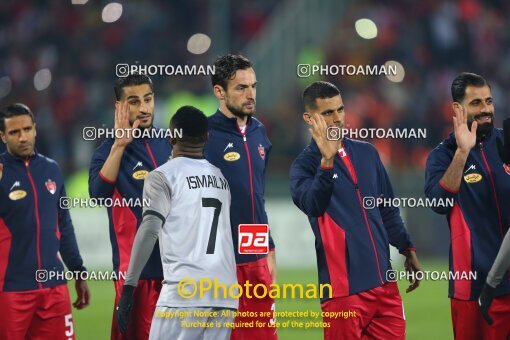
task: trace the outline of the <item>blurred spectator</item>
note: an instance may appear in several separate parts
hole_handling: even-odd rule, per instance
[[[111,126],[113,113],[115,65],[119,63],[166,64],[208,64],[219,54],[229,52],[216,49],[214,31],[211,20],[212,12],[226,9],[213,7],[214,1],[156,0],[139,4],[124,1],[122,17],[113,23],[104,23],[100,15],[106,2],[89,1],[83,5],[73,5],[70,1],[50,0],[16,1],[0,1],[0,98],[3,104],[18,101],[28,104],[36,114],[39,126],[38,149],[60,163],[66,175],[87,167],[88,156],[99,142],[84,142],[80,135],[84,126]],[[498,122],[505,116],[510,85],[510,34],[510,21],[504,19],[510,14],[510,3],[502,0],[482,3],[478,0],[411,2],[407,0],[386,1],[351,1],[346,10],[338,15],[338,25],[324,41],[325,64],[384,64],[388,59],[396,60],[404,66],[405,77],[402,83],[391,83],[384,77],[330,77],[326,79],[338,85],[343,93],[349,127],[427,128],[427,139],[413,140],[373,140],[382,158],[393,171],[414,171],[423,169],[428,151],[451,131],[450,82],[459,72],[470,71],[482,74],[492,84]],[[301,120],[301,84],[297,78],[295,84],[282,84],[292,88],[295,95],[291,98],[277,97],[275,107],[263,107],[264,98],[259,98],[259,117],[266,125],[273,144],[269,176],[286,176],[291,161],[309,139]],[[241,52],[250,40],[260,36],[277,6],[273,0],[229,0],[227,27],[230,52]],[[189,91],[198,97],[211,95],[209,77],[153,76],[158,108],[164,108],[166,100],[174,93]],[[363,17],[371,18],[378,26],[378,38],[370,40],[361,39],[352,28],[355,20]],[[211,47],[204,55],[194,55],[185,48],[189,37],[196,33],[211,34]],[[34,87],[34,74],[45,68],[51,71],[51,81],[48,87],[37,91]],[[169,113],[157,110],[158,122],[167,122]],[[295,72],[295,65],[289,65],[289,72]]]

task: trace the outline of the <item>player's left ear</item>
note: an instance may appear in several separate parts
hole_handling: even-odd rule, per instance
[[[5,145],[6,143],[7,145],[6,136],[5,138],[5,133],[2,131],[0,131],[0,137]]]

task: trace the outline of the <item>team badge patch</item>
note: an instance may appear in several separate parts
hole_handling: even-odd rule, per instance
[[[509,176],[510,174],[510,166],[506,164],[503,164],[503,167],[505,171]]]
[[[236,152],[229,152],[224,155],[224,159],[227,161],[235,161],[239,159],[240,159],[240,154]]]
[[[48,179],[45,183],[45,185],[48,191],[52,194],[54,194],[56,191],[56,183],[50,179]]]
[[[261,158],[264,160],[265,158],[265,151],[264,147],[260,144],[259,145],[258,150]]]
[[[133,176],[133,178],[138,180],[142,180],[147,176],[149,172],[146,170],[137,170],[139,171],[135,171],[132,176]]]
[[[470,184],[479,182],[482,178],[482,175],[481,175],[477,173],[470,173],[472,174],[465,175],[464,178],[465,182]]]
[[[25,197],[26,197],[27,194],[26,191],[22,190],[14,190],[16,191],[12,191],[9,195],[9,198],[14,201],[17,200],[19,200]]]

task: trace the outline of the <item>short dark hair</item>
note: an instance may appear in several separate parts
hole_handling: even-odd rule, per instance
[[[303,92],[303,100],[305,109],[313,109],[317,108],[316,98],[322,99],[327,98],[331,98],[341,94],[339,90],[334,84],[324,81],[316,81],[305,88]]]
[[[457,76],[453,81],[451,86],[451,90],[452,100],[455,102],[460,102],[464,100],[465,95],[465,91],[468,86],[473,86],[478,87],[489,86],[490,89],[490,84],[481,76],[477,74],[468,72],[463,72]]]
[[[252,62],[248,59],[241,55],[227,54],[227,55],[219,57],[215,60],[214,65],[214,74],[211,76],[212,86],[219,85],[225,89],[227,89],[228,81],[234,77],[237,70],[244,70],[252,67]]]
[[[148,76],[143,74],[130,74],[125,77],[119,77],[115,82],[114,89],[117,102],[121,100],[123,93],[123,88],[129,86],[134,86],[138,85],[147,84],[150,86],[152,92],[154,92],[153,87],[152,79]]]
[[[7,106],[6,106],[0,110],[0,131],[5,132],[5,119],[17,116],[24,115],[29,115],[34,123],[35,121],[34,115],[27,105],[20,103],[14,103]]]
[[[173,131],[178,130],[182,130],[182,138],[175,137],[178,141],[188,142],[192,144],[198,144],[206,142],[208,130],[208,119],[202,111],[192,106],[183,106],[178,109],[171,119],[170,124],[170,129]]]

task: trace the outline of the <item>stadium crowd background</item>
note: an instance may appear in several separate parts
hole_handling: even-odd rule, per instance
[[[105,11],[106,1],[81,0],[67,1],[10,1],[0,1],[0,98],[2,105],[15,101],[28,104],[36,115],[38,129],[37,150],[58,161],[66,176],[69,195],[86,195],[87,171],[93,150],[101,141],[83,141],[82,132],[84,126],[112,127],[113,121],[115,66],[120,63],[163,64],[169,65],[210,64],[219,54],[243,52],[248,43],[265,33],[279,6],[292,6],[292,1],[250,0],[227,1],[215,0],[178,1],[154,0],[140,3],[123,2],[121,16],[113,22],[106,22],[118,13]],[[505,19],[510,13],[510,3],[505,1],[412,1],[393,1],[346,1],[342,12],[338,13],[329,33],[321,37],[319,45],[306,48],[312,63],[319,61],[323,64],[383,64],[388,60],[397,60],[405,69],[404,81],[395,83],[382,76],[328,76],[320,78],[337,84],[342,91],[349,127],[426,128],[428,138],[416,140],[373,140],[390,173],[397,196],[423,197],[424,167],[427,155],[451,130],[451,99],[449,90],[452,79],[462,70],[480,73],[491,83],[496,107],[496,127],[507,113],[510,84],[510,23]],[[302,118],[301,91],[312,80],[296,77],[293,82],[280,84],[291,96],[275,91],[270,106],[260,94],[257,100],[257,117],[265,123],[273,145],[268,176],[268,197],[290,198],[288,190],[288,172],[291,162],[310,139]],[[172,113],[181,105],[192,103],[211,115],[217,107],[207,75],[189,77],[152,75],[156,92],[156,125],[166,126]],[[446,256],[448,233],[444,219],[423,208],[405,211],[407,224],[422,253]],[[378,34],[375,39],[366,40],[358,37],[353,24],[360,18],[370,18],[377,26]],[[206,33],[211,39],[211,46],[204,54],[192,54],[187,47],[188,40],[195,33]],[[295,74],[298,60],[286,60],[290,72]],[[266,66],[255,61],[255,71],[259,72]],[[259,88],[267,85],[259,81]]]

